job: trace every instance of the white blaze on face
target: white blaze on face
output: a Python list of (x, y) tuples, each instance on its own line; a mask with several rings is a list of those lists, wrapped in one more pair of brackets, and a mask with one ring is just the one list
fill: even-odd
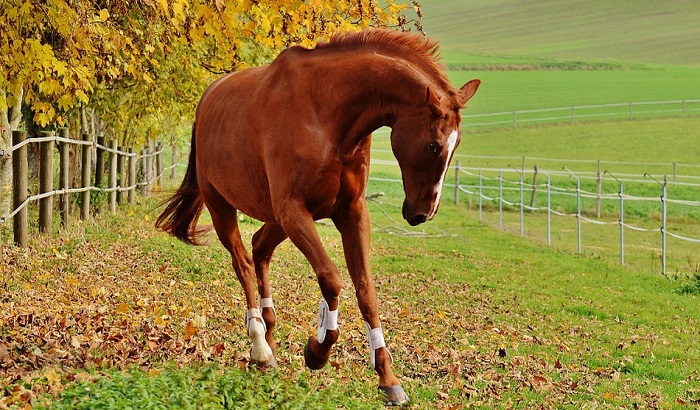
[(459, 134), (458, 130), (456, 129), (449, 134), (447, 141), (447, 154), (445, 159), (444, 168), (440, 179), (438, 183), (434, 189), (435, 197), (434, 204), (428, 219), (432, 219), (437, 212), (441, 197), (441, 193), (445, 177), (448, 170), (449, 162), (451, 158), (456, 145)]

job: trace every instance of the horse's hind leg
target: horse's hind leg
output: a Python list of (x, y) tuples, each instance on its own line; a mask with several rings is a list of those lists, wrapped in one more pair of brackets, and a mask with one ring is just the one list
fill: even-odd
[(228, 250), (232, 257), (232, 265), (245, 294), (247, 304), (246, 325), (247, 332), (252, 341), (251, 354), (251, 361), (265, 365), (274, 363), (274, 355), (265, 338), (266, 328), (258, 304), (256, 292), (255, 270), (252, 258), (245, 248), (242, 242), (236, 216), (237, 212), (222, 196), (211, 187), (200, 183), (204, 196), (206, 205), (211, 215), (214, 228), (222, 245)]
[(268, 273), (271, 258), (276, 247), (288, 237), (283, 229), (277, 224), (265, 223), (255, 234), (252, 240), (253, 248), (252, 252), (260, 298), (260, 307), (264, 321), (267, 327), (266, 336), (267, 343), (274, 352), (275, 346), (275, 342), (272, 333), (273, 328), (276, 322), (276, 314), (271, 295)]

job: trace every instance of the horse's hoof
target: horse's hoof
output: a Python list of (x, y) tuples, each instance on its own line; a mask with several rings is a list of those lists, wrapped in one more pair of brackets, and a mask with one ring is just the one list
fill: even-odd
[(385, 406), (401, 406), (407, 404), (410, 400), (408, 396), (405, 392), (401, 385), (396, 385), (394, 386), (389, 386), (385, 387), (381, 386), (378, 388), (383, 392), (384, 396)]
[(277, 367), (277, 362), (276, 358), (273, 353), (273, 356), (269, 359), (268, 360), (263, 362), (251, 361), (251, 364), (255, 365), (261, 368), (270, 368)]
[(321, 346), (315, 337), (310, 337), (304, 349), (304, 356), (305, 364), (309, 369), (314, 370), (318, 370), (324, 367), (327, 362), (330, 355), (330, 348), (325, 356), (326, 357), (320, 357), (315, 354), (312, 349), (311, 345), (314, 344), (316, 348), (320, 348)]

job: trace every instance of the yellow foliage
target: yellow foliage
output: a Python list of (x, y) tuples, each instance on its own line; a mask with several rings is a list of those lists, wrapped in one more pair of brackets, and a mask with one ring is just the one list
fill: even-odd
[(0, 55), (9, 56), (0, 60), (0, 109), (19, 103), (15, 97), (22, 94), (35, 113), (34, 121), (43, 126), (59, 121), (77, 107), (89, 105), (98, 112), (103, 121), (136, 142), (145, 137), (170, 132), (182, 122), (190, 120), (195, 102), (214, 75), (268, 62), (283, 48), (293, 44), (309, 47), (338, 30), (355, 30), (370, 26), (396, 25), (399, 14), (407, 8), (406, 4), (392, 0), (214, 0), (151, 0), (138, 4), (124, 0), (98, 3), (82, 0), (55, 0), (51, 2), (6, 2), (0, 9)]
[(101, 22), (106, 22), (109, 17), (110, 14), (109, 13), (106, 9), (102, 9), (99, 14), (99, 18)]

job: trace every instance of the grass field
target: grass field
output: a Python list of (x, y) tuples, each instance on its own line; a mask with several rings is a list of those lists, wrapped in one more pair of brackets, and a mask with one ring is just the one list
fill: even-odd
[(644, 64), (682, 65), (700, 67), (700, 43), (693, 41), (700, 33), (695, 17), (700, 14), (700, 4), (692, 0), (679, 0), (661, 3), (650, 0), (623, 0), (612, 3), (604, 0), (579, 1), (565, 0), (554, 2), (539, 0), (525, 2), (514, 0), (474, 0), (470, 1), (448, 0), (421, 0), (425, 17), (423, 23), (427, 34), (440, 39), (448, 63), (462, 64), (474, 60), (483, 62), (494, 57), (501, 58), (507, 57), (530, 61), (540, 59), (561, 61), (618, 62)]
[[(455, 157), (462, 167), (504, 169), (504, 178), (512, 182), (506, 184), (505, 199), (516, 204), (519, 200), (517, 185), (519, 175), (514, 169), (521, 169), (525, 157), (526, 183), (532, 183), (532, 169), (536, 164), (540, 170), (558, 173), (551, 181), (555, 187), (569, 189), (568, 196), (553, 195), (552, 209), (571, 214), (576, 213), (575, 178), (565, 175), (564, 165), (582, 178), (582, 190), (591, 193), (596, 192), (597, 160), (601, 160), (600, 171), (607, 171), (625, 181), (625, 194), (655, 198), (661, 197), (661, 188), (654, 179), (643, 176), (648, 173), (661, 182), (666, 174), (669, 180), (668, 198), (696, 201), (700, 198), (700, 187), (673, 184), (673, 162), (677, 162), (677, 182), (700, 183), (700, 169), (697, 165), (697, 151), (687, 148), (697, 146), (696, 137), (700, 124), (698, 118), (680, 118), (637, 121), (600, 122), (519, 128), (463, 129), (463, 139)], [(631, 232), (626, 230), (626, 263), (646, 272), (660, 272), (661, 234)], [(609, 263), (619, 263), (619, 227), (615, 225), (601, 226), (583, 224), (583, 251), (590, 256), (603, 258)], [(683, 277), (697, 271), (698, 244), (669, 239), (668, 273)], [(700, 230), (700, 208), (695, 206), (668, 205), (668, 230), (696, 239)], [(661, 204), (658, 200), (653, 202), (625, 201), (625, 222), (648, 229), (657, 229), (661, 224)], [(558, 249), (573, 251), (577, 249), (575, 217), (555, 217), (553, 221), (553, 245)], [(533, 215), (527, 212), (525, 222), (527, 237), (546, 246), (546, 224), (544, 212)], [(373, 159), (392, 160), (388, 135), (379, 133), (373, 140)], [(619, 220), (619, 200), (603, 200), (601, 221), (612, 222)], [(519, 235), (519, 209), (506, 206), (505, 229)], [(400, 179), (398, 166), (378, 164), (372, 166), (373, 175), (391, 179)], [(373, 182), (372, 192), (383, 191), (390, 197), (401, 198), (401, 184)], [(485, 171), (484, 195), (497, 198), (497, 171)], [(486, 225), (498, 227), (497, 204), (484, 200)], [(603, 174), (602, 193), (617, 193), (620, 185), (608, 174)], [(478, 178), (463, 173), (459, 182), (475, 192)], [(582, 212), (589, 217), (595, 215), (595, 199), (583, 199)], [(474, 218), (478, 197), (461, 194), (462, 203), (470, 206)], [(542, 208), (546, 205), (546, 197), (541, 186), (535, 205)], [(442, 201), (452, 201), (452, 189), (446, 189)], [(526, 204), (530, 204), (531, 188), (527, 187), (524, 198)], [(446, 183), (454, 183), (454, 172), (449, 172)], [(538, 183), (543, 185), (545, 176), (540, 172)], [(472, 175), (479, 172), (471, 169)]]
[[(620, 103), (693, 99), (700, 99), (700, 69), (680, 67), (671, 67), (664, 69), (642, 70), (528, 70), (508, 71), (504, 70), (490, 71), (450, 71), (450, 79), (456, 84), (461, 85), (473, 78), (482, 79), (482, 85), (476, 95), (469, 103), (469, 107), (463, 114), (478, 114), (509, 111)], [(695, 114), (699, 113), (696, 105)]]
[[(272, 264), (272, 287), (279, 317), (277, 330), (279, 368), (264, 373), (247, 367), (248, 343), (244, 334), (242, 294), (229, 266), (229, 259), (219, 243), (201, 248), (186, 246), (152, 229), (154, 200), (80, 226), (53, 238), (34, 237), (28, 250), (3, 247), (3, 289), (0, 339), (5, 347), (2, 398), (4, 405), (62, 408), (214, 408), (382, 408), (375, 377), (367, 364), (366, 341), (348, 277), (344, 270), (340, 322), (341, 336), (328, 367), (315, 373), (305, 369), (301, 355), (306, 338), (314, 332), (318, 288), (309, 265), (288, 241), (281, 245)], [(396, 368), (416, 408), (577, 408), (595, 405), (599, 408), (685, 408), (700, 400), (698, 329), (697, 295), (674, 294), (681, 284), (637, 269), (625, 269), (604, 260), (545, 248), (539, 243), (500, 233), (446, 202), (436, 220), (406, 235), (404, 223), (397, 222), (399, 207), (371, 204), (374, 227), (371, 261), (382, 304), (382, 319)], [(321, 223), (318, 227), (330, 256), (343, 267), (340, 239), (334, 229)], [(244, 218), (241, 227), (247, 238), (260, 224)]]
[(554, 3), (545, 1), (523, 2), (512, 0), (488, 1), (423, 0), (422, 4), (424, 11), (423, 25), (428, 35), (439, 41), (445, 64), (452, 68), (450, 79), (459, 86), (474, 77), (484, 80), (481, 89), (471, 101), (465, 114), (474, 114), (598, 104), (691, 99), (700, 99), (700, 43), (690, 40), (699, 36), (700, 29), (693, 17), (700, 14), (700, 4), (690, 0), (677, 1), (661, 4), (651, 1), (636, 1), (628, 0), (612, 3), (601, 0), (587, 1), (565, 0)]

